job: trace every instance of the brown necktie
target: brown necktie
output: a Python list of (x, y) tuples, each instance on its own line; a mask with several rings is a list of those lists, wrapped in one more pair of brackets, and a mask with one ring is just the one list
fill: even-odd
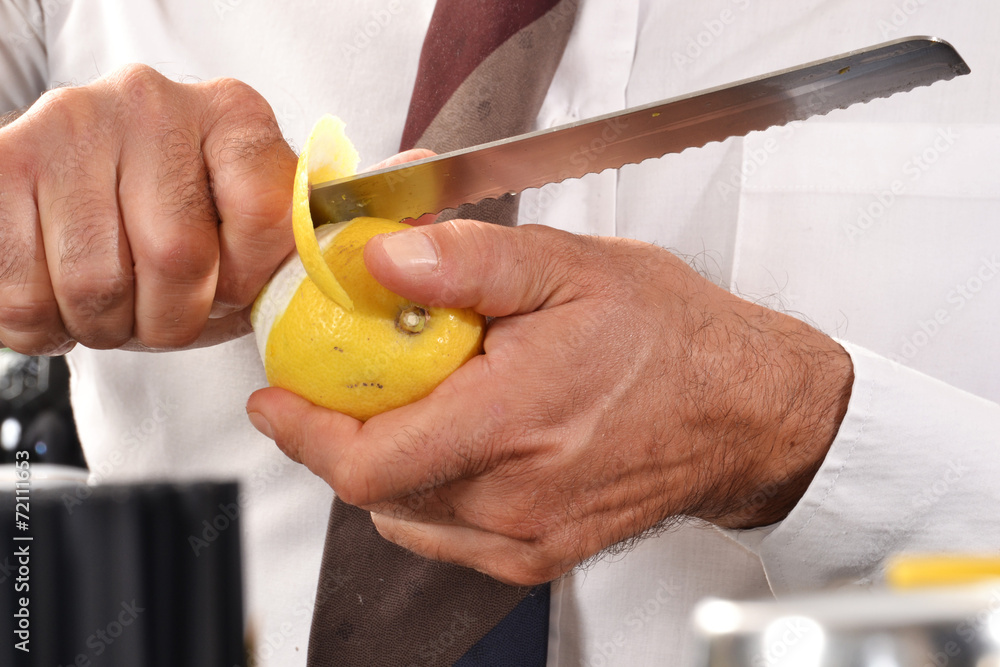
[[(533, 613), (547, 615), (547, 587), (544, 608), (534, 604), (535, 590), (508, 586), (467, 568), (425, 560), (383, 539), (374, 528), (368, 512), (334, 500), (324, 549), (309, 645), (309, 667), (489, 665), (527, 667), (528, 661), (496, 630), (518, 637)], [(439, 153), (530, 131), (567, 42), (579, 0), (438, 0), (424, 43), (401, 148), (424, 147)], [(472, 217), (502, 224), (516, 224), (517, 200), (512, 198), (459, 209), (441, 217)], [(506, 655), (486, 654), (499, 646)], [(540, 652), (544, 663), (544, 626)]]

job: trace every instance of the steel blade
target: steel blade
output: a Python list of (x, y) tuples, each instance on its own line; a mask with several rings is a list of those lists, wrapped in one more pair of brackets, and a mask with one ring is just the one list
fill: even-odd
[(309, 199), (315, 223), (346, 220), (363, 215), (401, 220), (481, 201), (649, 159), (806, 118), (969, 73), (970, 69), (950, 43), (931, 37), (909, 37), (715, 88), (554, 128), (539, 131), (314, 186)]

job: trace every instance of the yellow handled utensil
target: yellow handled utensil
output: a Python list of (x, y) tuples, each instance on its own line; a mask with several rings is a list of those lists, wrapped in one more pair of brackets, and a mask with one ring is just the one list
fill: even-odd
[(887, 566), (886, 581), (889, 586), (896, 589), (908, 589), (926, 587), (972, 584), (1000, 578), (1000, 555), (924, 554), (899, 555), (890, 560)]

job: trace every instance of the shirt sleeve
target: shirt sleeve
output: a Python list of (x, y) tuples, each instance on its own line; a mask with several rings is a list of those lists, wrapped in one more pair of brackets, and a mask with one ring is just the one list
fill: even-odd
[(45, 15), (40, 0), (4, 0), (0, 5), (0, 89), (0, 113), (11, 111), (32, 103), (45, 91), (47, 79), (47, 57), (44, 30)]
[(1000, 412), (999, 405), (955, 388), (861, 348), (839, 340), (852, 357), (856, 376), (847, 413), (827, 458), (802, 499), (783, 522), (736, 539), (758, 552), (775, 595), (847, 583), (864, 584), (881, 578), (886, 558), (899, 553), (996, 552), (1000, 539)]

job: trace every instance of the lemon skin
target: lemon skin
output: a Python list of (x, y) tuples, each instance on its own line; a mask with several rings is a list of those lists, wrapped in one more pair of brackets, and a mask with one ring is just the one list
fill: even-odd
[(427, 308), (400, 297), (376, 282), (363, 263), (363, 249), (368, 240), (378, 234), (407, 229), (405, 224), (374, 218), (360, 218), (350, 221), (316, 228), (325, 261), (354, 305), (349, 311), (325, 296), (308, 276), (297, 254), (289, 258), (259, 295), (251, 317), (269, 384), (289, 390), (318, 405), (335, 410), (361, 420), (423, 398), (465, 362), (482, 352), (484, 317), (470, 309)]

